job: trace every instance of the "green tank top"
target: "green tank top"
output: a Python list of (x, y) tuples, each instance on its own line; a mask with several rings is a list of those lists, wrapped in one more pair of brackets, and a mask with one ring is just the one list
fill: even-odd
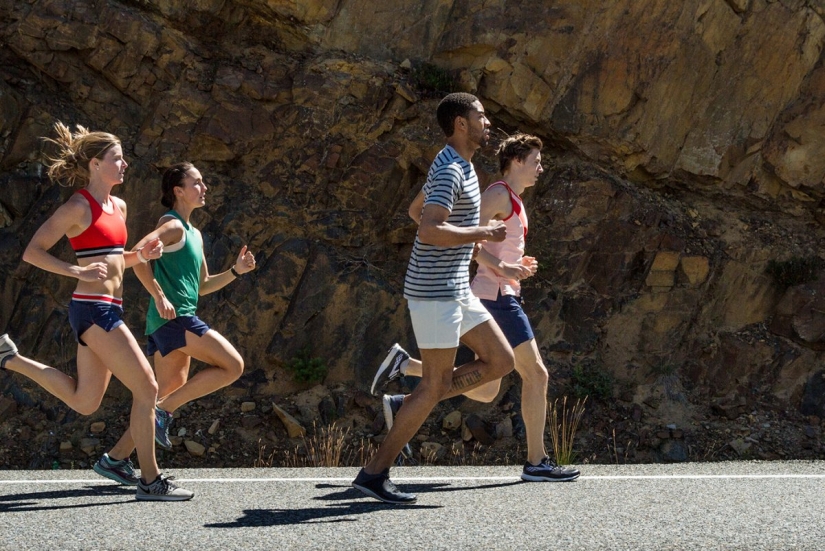
[[(163, 254), (160, 259), (154, 261), (154, 276), (167, 298), (175, 308), (176, 316), (190, 316), (195, 315), (197, 307), (201, 268), (203, 256), (203, 244), (200, 232), (195, 228), (185, 222), (177, 212), (171, 210), (163, 216), (172, 216), (180, 220), (184, 227), (183, 241), (164, 248)], [(154, 298), (150, 298), (149, 309), (147, 313), (146, 330), (147, 335), (153, 333), (168, 321), (160, 317), (156, 307)]]

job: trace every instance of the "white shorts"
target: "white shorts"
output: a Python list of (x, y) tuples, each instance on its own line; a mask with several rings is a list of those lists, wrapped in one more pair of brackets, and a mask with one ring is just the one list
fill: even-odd
[(439, 349), (458, 348), (461, 337), (475, 327), (487, 321), (492, 320), (492, 317), (477, 297), (472, 294), (465, 298), (447, 301), (408, 300), (408, 306), (418, 349)]

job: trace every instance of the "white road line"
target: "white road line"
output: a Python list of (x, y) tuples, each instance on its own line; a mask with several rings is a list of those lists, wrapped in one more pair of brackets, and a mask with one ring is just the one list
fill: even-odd
[[(825, 474), (720, 474), (718, 475), (605, 475), (581, 476), (578, 481), (644, 480), (676, 480), (735, 479), (825, 479)], [(176, 481), (183, 483), (263, 483), (270, 482), (274, 483), (297, 482), (326, 483), (335, 482), (348, 483), (352, 481), (352, 477), (343, 478), (339, 477), (273, 477), (271, 478), (181, 478)], [(464, 477), (437, 476), (433, 477), (393, 477), (392, 481), (416, 482), (457, 481), (516, 481), (521, 479), (515, 476), (470, 476)], [(93, 484), (108, 485), (112, 483), (100, 478), (93, 479), (54, 479), (0, 480), (0, 485), (75, 484)]]

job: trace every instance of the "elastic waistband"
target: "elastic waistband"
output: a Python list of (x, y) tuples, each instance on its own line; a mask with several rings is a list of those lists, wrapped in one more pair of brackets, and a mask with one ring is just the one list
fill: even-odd
[(109, 295), (101, 294), (85, 294), (74, 292), (72, 296), (72, 300), (87, 303), (105, 303), (117, 306), (122, 307), (123, 303), (123, 299)]

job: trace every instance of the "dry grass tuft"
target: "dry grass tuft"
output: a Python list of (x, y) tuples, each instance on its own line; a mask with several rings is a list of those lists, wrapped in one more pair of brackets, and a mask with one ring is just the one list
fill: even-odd
[(548, 424), (555, 460), (560, 465), (568, 465), (573, 463), (574, 455), (573, 447), (575, 435), (580, 421), (584, 413), (587, 396), (582, 399), (577, 399), (572, 408), (568, 409), (566, 395), (559, 406), (558, 399), (554, 400), (548, 412)]

